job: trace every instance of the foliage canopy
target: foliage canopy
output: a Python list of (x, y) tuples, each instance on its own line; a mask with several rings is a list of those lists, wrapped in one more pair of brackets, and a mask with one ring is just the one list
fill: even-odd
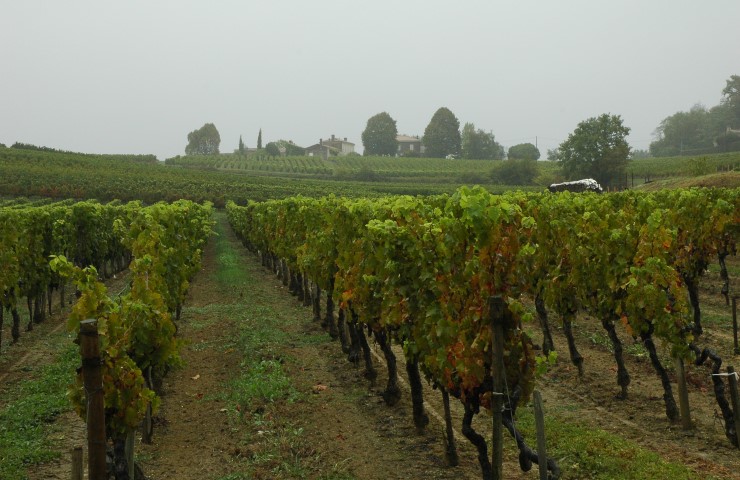
[(461, 140), (461, 149), (462, 157), (466, 159), (494, 159), (498, 160), (502, 159), (504, 150), (502, 146), (496, 142), (493, 134), (480, 129), (476, 129), (474, 123), (466, 123), (462, 129)]
[(449, 155), (459, 155), (461, 151), (461, 144), (460, 125), (459, 121), (451, 111), (445, 107), (441, 107), (435, 113), (425, 130), (423, 138), (423, 143), (425, 147), (425, 156), (435, 158), (443, 158)]
[(366, 127), (361, 136), (364, 149), (364, 155), (373, 155), (392, 156), (396, 154), (398, 149), (396, 121), (386, 112), (381, 112), (368, 119)]
[(540, 152), (536, 146), (531, 143), (523, 143), (510, 147), (508, 151), (508, 158), (511, 159), (534, 160), (538, 160), (540, 157)]
[(626, 139), (630, 129), (624, 126), (619, 115), (602, 114), (601, 116), (589, 119), (579, 123), (577, 127), (559, 147), (558, 160), (567, 179), (593, 178), (603, 185), (609, 185), (616, 181), (623, 176), (628, 160), (630, 149)]
[(203, 155), (218, 154), (221, 139), (218, 131), (213, 123), (206, 123), (200, 128), (189, 133), (187, 137), (188, 143), (184, 150), (187, 155)]

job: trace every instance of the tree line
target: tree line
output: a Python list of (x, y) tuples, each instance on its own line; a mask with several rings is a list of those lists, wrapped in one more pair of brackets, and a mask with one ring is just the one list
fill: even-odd
[(709, 108), (699, 104), (694, 105), (689, 111), (680, 111), (664, 119), (655, 131), (656, 140), (650, 144), (649, 150), (651, 155), (655, 157), (675, 156), (740, 151), (740, 76), (734, 74), (727, 81), (719, 104)]
[[(650, 145), (649, 155), (656, 157), (736, 151), (740, 151), (740, 76), (734, 75), (727, 80), (720, 105), (708, 109), (697, 104), (688, 112), (679, 112), (664, 119), (655, 131), (657, 139)], [(631, 157), (646, 156), (648, 152), (632, 150), (626, 140), (631, 128), (624, 126), (621, 116), (607, 113), (580, 122), (572, 133), (555, 149), (547, 152), (548, 160), (558, 161), (565, 179), (593, 178), (603, 185), (616, 185), (624, 179), (627, 165)], [(423, 150), (403, 153), (407, 155), (435, 158), (457, 158), (491, 160), (509, 160), (499, 174), (505, 176), (502, 180), (528, 183), (527, 178), (536, 174), (536, 162), (541, 156), (539, 149), (531, 143), (516, 144), (506, 151), (496, 140), (494, 134), (478, 128), (471, 121), (460, 128), (460, 121), (448, 107), (441, 107), (433, 115), (420, 140)], [(396, 121), (385, 111), (369, 118), (361, 136), (365, 155), (396, 156), (400, 153)], [(188, 135), (187, 154), (218, 154), (219, 135), (213, 124), (206, 124)], [(277, 143), (271, 142), (266, 149), (267, 155), (279, 155), (282, 151)], [(282, 146), (287, 155), (301, 154), (292, 150), (300, 148), (291, 144)], [(239, 152), (244, 153), (244, 145), (240, 137)], [(257, 143), (261, 145), (261, 132)]]

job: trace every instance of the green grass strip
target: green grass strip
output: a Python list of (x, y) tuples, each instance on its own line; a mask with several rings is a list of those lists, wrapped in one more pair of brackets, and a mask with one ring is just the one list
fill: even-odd
[(253, 478), (268, 471), (271, 478), (315, 478), (319, 480), (354, 480), (338, 466), (328, 465), (309, 445), (302, 428), (290, 421), (274, 420), (269, 413), (278, 405), (297, 401), (301, 395), (284, 369), (284, 363), (292, 361), (284, 352), (286, 345), (305, 345), (331, 341), (324, 335), (302, 335), (297, 337), (288, 330), (306, 316), (305, 309), (295, 302), (290, 302), (287, 291), (275, 288), (273, 283), (265, 282), (261, 273), (255, 276), (256, 263), (246, 258), (250, 254), (237, 242), (229, 240), (225, 215), (219, 211), (216, 215), (216, 237), (214, 237), (217, 265), (214, 278), (222, 292), (229, 292), (228, 297), (233, 304), (209, 305), (213, 312), (201, 312), (207, 316), (212, 313), (217, 317), (226, 313), (238, 326), (231, 345), (242, 357), (239, 373), (226, 384), (219, 396), (225, 400), (235, 426), (245, 425), (244, 442), (253, 446), (259, 445), (243, 467), (243, 471), (230, 473), (218, 480), (239, 480)]
[[(563, 421), (554, 414), (546, 414), (545, 422), (548, 456), (557, 460), (562, 471), (562, 478), (572, 478), (598, 480), (649, 480), (656, 479), (687, 480), (721, 480), (717, 478), (697, 473), (683, 465), (666, 461), (657, 454), (633, 442), (603, 430), (579, 425), (571, 420)], [(529, 408), (521, 408), (518, 413), (517, 427), (525, 437), (532, 448), (536, 448), (536, 437), (533, 411)]]
[(55, 363), (42, 368), (37, 379), (19, 383), (17, 390), (12, 393), (13, 397), (0, 412), (0, 477), (4, 480), (21, 480), (27, 478), (26, 468), (31, 465), (45, 462), (58, 457), (60, 453), (54, 450), (45, 433), (49, 430), (49, 426), (59, 414), (72, 409), (66, 394), (67, 388), (71, 381), (70, 372), (74, 372), (79, 360), (78, 347), (70, 343)]

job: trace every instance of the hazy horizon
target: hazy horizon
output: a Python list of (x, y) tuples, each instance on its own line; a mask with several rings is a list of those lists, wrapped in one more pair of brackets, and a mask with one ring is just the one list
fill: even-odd
[(683, 1), (611, 2), (576, 0), (542, 3), (463, 0), (459, 2), (423, 1), (353, 3), (336, 0), (252, 2), (135, 1), (118, 4), (88, 1), (53, 2), (1, 0), (3, 14), (0, 20), (0, 143), (24, 142), (78, 152), (155, 154), (160, 160), (184, 153), (188, 132), (213, 122), (220, 132), (222, 153), (236, 150), (241, 135), (247, 147), (255, 147), (260, 128), (264, 143), (284, 138), (304, 147), (334, 135), (353, 141), (362, 152), (361, 134), (369, 117), (386, 110), (397, 122), (398, 133), (421, 136), (436, 109), (445, 105), (461, 120), (491, 133), (506, 148), (525, 142), (537, 143), (543, 157), (567, 138), (579, 122), (604, 113), (620, 115), (631, 133), (627, 140), (634, 149), (647, 149), (661, 120), (679, 111), (686, 111), (698, 103), (710, 108), (719, 103), (727, 78), (740, 73), (740, 61), (734, 54), (740, 46), (740, 2), (725, 0), (701, 3)]

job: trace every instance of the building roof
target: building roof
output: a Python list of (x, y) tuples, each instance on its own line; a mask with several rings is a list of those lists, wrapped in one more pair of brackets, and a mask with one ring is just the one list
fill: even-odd
[(404, 135), (397, 135), (395, 139), (399, 142), (421, 142), (421, 140), (419, 137), (415, 137)]

